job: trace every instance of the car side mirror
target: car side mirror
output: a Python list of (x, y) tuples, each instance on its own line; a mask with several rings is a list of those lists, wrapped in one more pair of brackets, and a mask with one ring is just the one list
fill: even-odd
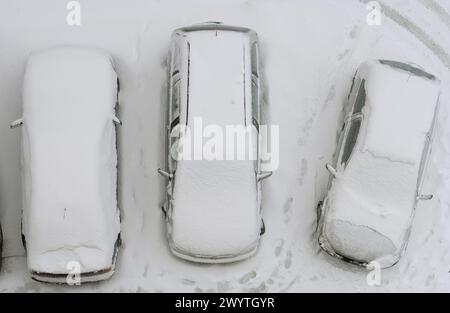
[(274, 173), (270, 171), (271, 172), (262, 172), (257, 175), (257, 181), (259, 182), (269, 177)]
[(114, 123), (118, 124), (118, 125), (122, 126), (122, 122), (117, 116), (113, 115), (112, 120), (113, 118)]
[(327, 171), (334, 177), (338, 176), (337, 175), (337, 171), (336, 170), (331, 164), (327, 163), (326, 166)]
[(23, 118), (19, 118), (21, 119), (18, 119), (10, 123), (10, 128), (12, 129), (22, 126), (24, 122)]
[(433, 197), (433, 195), (429, 194), (427, 195), (419, 195), (417, 198), (417, 200), (422, 201), (427, 201), (432, 199)]
[(170, 180), (173, 178), (173, 174), (167, 172), (159, 168), (158, 171), (159, 174), (164, 177)]

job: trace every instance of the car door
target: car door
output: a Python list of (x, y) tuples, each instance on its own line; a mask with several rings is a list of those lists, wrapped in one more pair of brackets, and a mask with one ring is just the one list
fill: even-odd
[[(329, 168), (327, 163), (327, 169), (329, 169), (331, 175), (328, 181), (328, 191), (331, 188), (336, 172), (344, 171), (347, 164), (355, 147), (360, 130), (363, 118), (363, 114), (362, 111), (365, 104), (366, 93), (365, 92), (365, 80), (362, 80), (356, 72), (348, 99), (348, 105), (345, 109), (344, 123), (340, 131), (339, 139), (331, 168)], [(320, 201), (317, 212), (318, 220), (319, 222), (324, 213), (321, 211), (325, 209)]]
[(346, 131), (344, 142), (343, 142), (339, 159), (337, 166), (337, 171), (343, 171), (350, 160), (353, 151), (356, 145), (357, 140), (361, 126), (362, 122), (362, 115), (355, 115), (357, 116), (352, 116), (348, 124)]
[(180, 130), (179, 126), (180, 122), (180, 101), (181, 97), (180, 92), (181, 80), (180, 73), (177, 66), (173, 66), (169, 74), (170, 76), (169, 82), (170, 86), (169, 91), (169, 95), (168, 116), (166, 129), (167, 133), (166, 147), (167, 161), (167, 174), (168, 182), (166, 190), (167, 196), (167, 202), (163, 205), (162, 209), (166, 219), (169, 218), (172, 207), (173, 183), (177, 166), (176, 153), (177, 150), (175, 146), (180, 137)]
[(172, 78), (172, 85), (171, 89), (169, 112), (168, 135), (168, 146), (169, 150), (168, 157), (168, 167), (169, 173), (173, 174), (176, 170), (177, 163), (175, 158), (176, 156), (172, 154), (177, 150), (173, 148), (179, 138), (179, 134), (180, 114), (180, 80), (179, 73), (176, 73)]
[(437, 113), (439, 109), (440, 100), (439, 97), (436, 106), (435, 113), (430, 131), (427, 133), (425, 141), (424, 149), (422, 153), (422, 157), (419, 169), (417, 184), (417, 189), (416, 194), (417, 200), (422, 195), (423, 183), (426, 172), (430, 158), (432, 150), (432, 144), (436, 125)]

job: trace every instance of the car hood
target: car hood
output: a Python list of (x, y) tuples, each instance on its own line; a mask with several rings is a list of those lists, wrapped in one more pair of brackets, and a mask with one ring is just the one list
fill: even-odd
[[(396, 251), (400, 251), (404, 245), (405, 237), (411, 226), (412, 214), (414, 206), (413, 200), (409, 205), (398, 202), (382, 201), (382, 198), (375, 202), (364, 194), (352, 189), (352, 185), (343, 180), (338, 178), (334, 182), (327, 198), (327, 214), (325, 224), (332, 224), (337, 225), (334, 221), (339, 221), (341, 227), (344, 223), (356, 227), (364, 227), (384, 237), (381, 241), (391, 242)], [(368, 235), (366, 240), (371, 240)], [(390, 248), (385, 250), (391, 251), (393, 249)], [(365, 238), (356, 238), (360, 240)], [(355, 235), (359, 232), (354, 232)]]

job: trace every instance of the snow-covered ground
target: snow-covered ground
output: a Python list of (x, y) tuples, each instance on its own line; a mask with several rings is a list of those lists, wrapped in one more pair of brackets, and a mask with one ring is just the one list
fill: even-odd
[[(290, 292), (311, 291), (450, 291), (450, 124), (448, 120), (450, 94), (450, 0), (380, 0), (384, 14), (378, 27), (366, 24), (366, 1), (350, 0), (238, 0), (218, 1), (196, 0), (157, 1), (133, 0), (81, 0), (82, 27), (66, 25), (66, 2), (58, 0), (0, 0), (0, 217), (4, 232), (3, 268), (0, 274), (0, 291), (173, 291), (286, 291)], [(253, 28), (259, 33), (265, 76), (265, 123), (280, 125), (280, 167), (263, 185), (263, 211), (266, 227), (259, 251), (253, 258), (240, 263), (224, 265), (198, 265), (178, 260), (170, 254), (165, 236), (163, 219), (159, 206), (163, 202), (165, 181), (156, 174), (156, 169), (164, 163), (164, 140), (163, 129), (166, 95), (165, 59), (172, 30), (178, 27), (211, 20)], [(122, 210), (123, 249), (120, 254), (117, 272), (110, 281), (73, 288), (33, 282), (28, 275), (20, 235), (21, 188), (19, 166), (19, 131), (9, 130), (8, 123), (21, 116), (21, 91), (25, 62), (29, 53), (35, 50), (63, 44), (101, 47), (109, 51), (115, 59), (121, 83), (120, 114), (123, 124), (118, 133), (119, 147), (119, 203)], [(326, 190), (328, 175), (323, 165), (333, 157), (342, 108), (349, 90), (352, 76), (360, 62), (372, 58), (393, 59), (418, 63), (443, 81), (441, 108), (430, 171), (425, 184), (425, 192), (436, 194), (432, 201), (422, 203), (418, 208), (407, 252), (399, 264), (381, 272), (381, 287), (372, 287), (365, 282), (368, 271), (334, 260), (319, 249), (315, 235), (317, 202), (322, 199)]]

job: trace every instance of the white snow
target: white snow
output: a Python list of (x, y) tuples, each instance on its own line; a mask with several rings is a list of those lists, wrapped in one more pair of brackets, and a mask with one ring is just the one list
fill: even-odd
[[(333, 292), (417, 292), (450, 291), (449, 269), (450, 259), (450, 158), (450, 124), (448, 118), (450, 75), (448, 21), (445, 16), (450, 13), (449, 1), (379, 0), (386, 12), (379, 27), (366, 24), (367, 10), (363, 0), (322, 0), (306, 1), (182, 0), (160, 1), (149, 0), (121, 1), (102, 0), (92, 1), (81, 0), (82, 27), (66, 25), (66, 2), (55, 0), (16, 0), (2, 2), (0, 13), (0, 143), (3, 151), (0, 160), (0, 217), (4, 233), (3, 269), (0, 275), (0, 291), (44, 291), (231, 292), (284, 292)], [(266, 229), (257, 252), (251, 259), (234, 264), (206, 266), (181, 261), (170, 253), (165, 236), (165, 226), (160, 207), (164, 200), (165, 181), (156, 174), (156, 169), (164, 165), (164, 136), (167, 84), (165, 61), (172, 31), (177, 28), (211, 20), (248, 27), (257, 31), (260, 40), (265, 90), (262, 122), (280, 125), (280, 167), (263, 185), (263, 213)], [(21, 186), (19, 172), (19, 130), (9, 131), (9, 122), (21, 116), (21, 93), (24, 66), (30, 52), (61, 44), (102, 47), (113, 55), (121, 82), (120, 115), (123, 125), (118, 131), (119, 157), (119, 203), (123, 213), (122, 227), (123, 243), (116, 274), (103, 284), (88, 284), (76, 289), (33, 282), (30, 278), (20, 237)], [(419, 204), (406, 253), (395, 267), (381, 271), (381, 287), (369, 286), (366, 282), (367, 271), (336, 260), (321, 251), (313, 235), (316, 228), (316, 204), (325, 197), (328, 179), (324, 164), (331, 161), (336, 146), (336, 133), (341, 123), (340, 113), (346, 101), (352, 78), (359, 64), (369, 59), (388, 59), (419, 64), (442, 80), (441, 108), (430, 167), (424, 186), (424, 193), (434, 193), (434, 199)], [(434, 9), (433, 3), (444, 8), (440, 11)]]
[(27, 243), (28, 266), (31, 271), (56, 274), (69, 272), (68, 264), (72, 261), (81, 263), (81, 273), (96, 271), (111, 267), (115, 243), (119, 230), (116, 194), (117, 159), (115, 141), (115, 128), (112, 121), (116, 100), (117, 78), (108, 55), (99, 50), (70, 47), (59, 47), (39, 52), (30, 56), (25, 73), (23, 92), (23, 138), (24, 232)]

